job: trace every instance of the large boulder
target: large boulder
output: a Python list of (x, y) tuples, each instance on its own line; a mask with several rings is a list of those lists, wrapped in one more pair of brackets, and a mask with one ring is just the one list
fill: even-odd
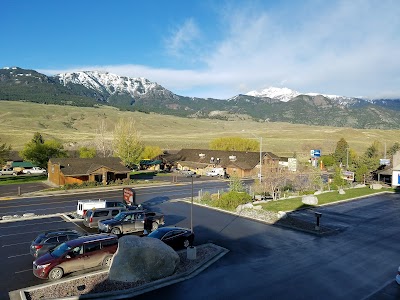
[(151, 281), (170, 276), (175, 272), (180, 261), (179, 255), (169, 246), (160, 240), (155, 238), (132, 236), (122, 236), (118, 242), (118, 249), (113, 259), (109, 272), (109, 279), (112, 280), (126, 282), (134, 282), (140, 280), (144, 280)]
[(302, 196), (302, 203), (310, 205), (317, 205), (318, 203), (318, 198), (314, 195), (306, 195)]
[(247, 204), (240, 205), (236, 208), (236, 212), (239, 213), (244, 209), (251, 209), (253, 208), (253, 204), (251, 203), (245, 203)]
[(379, 190), (377, 189), (382, 189), (383, 188), (382, 184), (380, 184), (374, 183), (376, 184), (371, 184), (370, 187), (372, 189)]

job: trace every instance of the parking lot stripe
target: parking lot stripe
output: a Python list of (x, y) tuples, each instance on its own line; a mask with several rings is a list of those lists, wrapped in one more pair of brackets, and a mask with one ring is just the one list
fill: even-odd
[(15, 255), (7, 257), (8, 258), (13, 258), (23, 256), (30, 255), (30, 253), (25, 253), (27, 254), (23, 254)]
[(2, 245), (2, 247), (16, 246), (17, 245), (28, 244), (32, 242), (22, 242), (20, 243), (16, 243), (12, 244)]
[(15, 274), (26, 272), (30, 271), (28, 272), (32, 272), (32, 269), (26, 269), (28, 270), (16, 271)]
[[(0, 228), (0, 230), (3, 229), (7, 230), (7, 229), (11, 228), (22, 227), (31, 226), (29, 223), (28, 225), (26, 224), (24, 225), (15, 225), (9, 226), (5, 228)], [(44, 224), (59, 223), (65, 223), (65, 221), (63, 220), (58, 220), (60, 221), (45, 222), (41, 222), (40, 225)]]

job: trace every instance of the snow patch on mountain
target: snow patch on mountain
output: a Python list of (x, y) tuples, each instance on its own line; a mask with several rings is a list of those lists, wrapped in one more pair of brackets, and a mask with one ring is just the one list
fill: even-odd
[(80, 72), (58, 74), (57, 76), (61, 84), (66, 85), (70, 83), (82, 85), (86, 87), (100, 92), (105, 89), (109, 94), (124, 93), (128, 93), (133, 97), (137, 95), (142, 95), (147, 93), (159, 85), (144, 78), (129, 78), (106, 72), (90, 71), (82, 71)]
[(332, 95), (317, 93), (302, 93), (286, 88), (269, 87), (258, 92), (254, 90), (249, 92), (244, 95), (247, 95), (257, 97), (266, 97), (274, 99), (277, 99), (281, 101), (286, 102), (300, 95), (315, 96), (321, 96), (337, 101), (343, 105), (349, 104), (350, 102), (354, 102), (355, 98), (343, 96), (336, 95)]
[(269, 87), (259, 92), (255, 90), (249, 92), (244, 95), (247, 95), (257, 97), (266, 97), (274, 99), (278, 99), (284, 102), (286, 102), (299, 95), (300, 95), (300, 93), (296, 91), (294, 91), (288, 88)]

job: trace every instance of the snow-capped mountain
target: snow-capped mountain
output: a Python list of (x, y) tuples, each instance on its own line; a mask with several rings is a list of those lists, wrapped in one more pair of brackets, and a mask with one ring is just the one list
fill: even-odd
[(133, 97), (148, 93), (151, 89), (157, 88), (158, 84), (150, 81), (144, 78), (133, 78), (125, 77), (106, 72), (90, 71), (83, 71), (79, 72), (58, 74), (57, 77), (62, 85), (66, 86), (70, 83), (75, 84), (82, 85), (89, 89), (95, 90), (101, 93), (105, 91), (111, 95), (121, 93), (127, 93)]
[(254, 90), (247, 93), (244, 95), (247, 95), (255, 97), (265, 97), (274, 99), (278, 99), (284, 102), (286, 102), (292, 99), (301, 94), (301, 93), (292, 90), (288, 88), (287, 88), (268, 87), (270, 88), (263, 89), (262, 91), (258, 91)]
[(289, 101), (294, 98), (300, 95), (315, 96), (322, 96), (334, 100), (338, 101), (340, 104), (345, 105), (350, 103), (348, 102), (352, 102), (357, 98), (335, 95), (330, 95), (319, 93), (301, 93), (297, 91), (292, 90), (288, 88), (269, 87), (260, 91), (253, 90), (245, 94), (246, 95), (257, 97), (265, 97), (275, 99), (285, 102)]

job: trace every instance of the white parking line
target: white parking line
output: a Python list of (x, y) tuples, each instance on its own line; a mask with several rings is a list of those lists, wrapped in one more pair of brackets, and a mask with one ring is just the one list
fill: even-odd
[[(33, 225), (29, 224), (27, 225), (17, 225), (9, 226), (5, 228), (0, 228), (0, 230), (2, 229), (6, 230), (10, 228), (22, 227), (31, 226)], [(60, 221), (44, 222), (40, 222), (40, 225), (45, 224), (59, 223), (63, 223), (66, 221), (62, 220), (58, 220)]]
[(30, 253), (25, 253), (27, 254), (23, 254), (15, 255), (7, 257), (8, 258), (13, 258), (23, 256), (30, 255)]
[(19, 245), (32, 243), (30, 242), (19, 242), (21, 243), (16, 243), (12, 244), (2, 245), (2, 247), (5, 247)]
[(26, 269), (28, 270), (16, 271), (15, 274), (26, 272), (30, 271), (28, 272), (32, 272), (32, 269)]
[(0, 238), (5, 237), (11, 236), (25, 234), (36, 233), (43, 232), (41, 231), (33, 231), (29, 232), (23, 232), (12, 234), (10, 234), (0, 235)]

